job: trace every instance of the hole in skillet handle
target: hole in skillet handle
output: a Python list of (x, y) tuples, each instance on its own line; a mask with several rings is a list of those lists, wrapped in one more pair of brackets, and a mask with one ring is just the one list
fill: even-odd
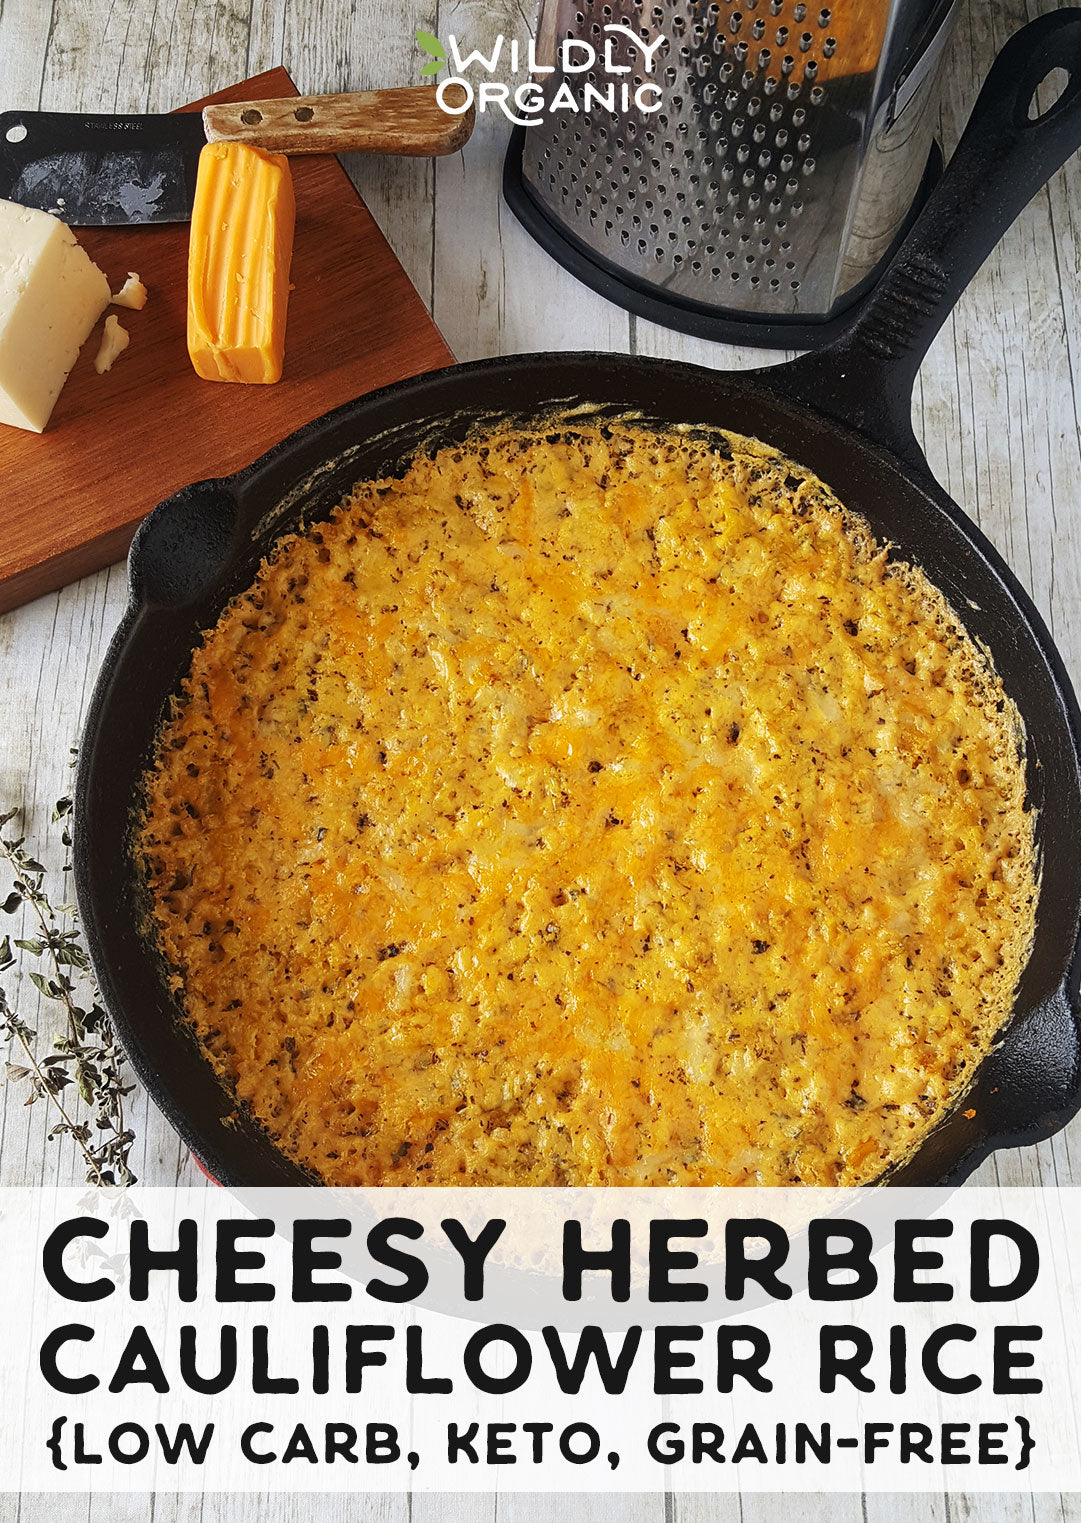
[(216, 584), (226, 568), (237, 521), (237, 503), (233, 494), (222, 481), (211, 480), (189, 486), (157, 506), (138, 528), (129, 553), (129, 582), (133, 598), (147, 606), (184, 606), (197, 600)]
[(1071, 82), (1071, 73), (1062, 66), (1051, 69), (1036, 88), (1031, 97), (1028, 108), (1027, 114), (1029, 122), (1036, 122), (1045, 119), (1062, 100)]

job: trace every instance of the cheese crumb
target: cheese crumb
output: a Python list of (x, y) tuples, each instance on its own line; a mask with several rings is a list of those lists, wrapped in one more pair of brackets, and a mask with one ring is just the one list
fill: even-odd
[(147, 289), (136, 272), (128, 272), (127, 279), (119, 291), (112, 295), (111, 304), (135, 310), (141, 310), (145, 307), (147, 299)]
[(99, 375), (108, 372), (119, 355), (127, 348), (130, 341), (130, 335), (120, 324), (115, 314), (110, 314), (106, 320), (104, 331), (94, 365), (95, 369)]

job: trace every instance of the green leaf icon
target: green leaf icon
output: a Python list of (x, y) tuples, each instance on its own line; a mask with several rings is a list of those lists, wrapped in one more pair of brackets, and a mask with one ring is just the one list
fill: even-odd
[(426, 31), (418, 29), (415, 34), (418, 42), (422, 49), (441, 63), (446, 61), (446, 52), (438, 38)]
[(442, 69), (445, 61), (434, 59), (423, 66), (420, 71), (421, 76), (431, 76), (436, 74)]

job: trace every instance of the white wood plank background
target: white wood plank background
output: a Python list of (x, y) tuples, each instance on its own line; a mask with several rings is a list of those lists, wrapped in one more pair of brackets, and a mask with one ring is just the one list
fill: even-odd
[[(1049, 623), (1076, 683), (1081, 683), (1081, 443), (1075, 378), (1081, 370), (1081, 163), (1076, 158), (1030, 205), (970, 287), (921, 370), (915, 401), (916, 429), (940, 478), (1007, 556)], [(415, 27), (467, 37), (476, 45), (499, 30), (524, 38), (535, 20), (532, 0), (0, 0), (0, 108), (163, 110), (282, 62), (305, 93), (413, 82), (418, 74)], [(730, 368), (771, 358), (685, 338), (629, 317), (579, 286), (531, 243), (500, 201), (498, 184), (506, 127), (499, 118), (484, 118), (463, 154), (436, 163), (350, 160), (351, 174), (459, 358), (537, 349), (590, 348), (672, 356)], [(950, 1496), (757, 1497), (458, 1498), (0, 1497), (0, 1517), (36, 1523), (220, 1522), (258, 1517), (264, 1523), (303, 1518), (424, 1522), (498, 1519), (500, 1523), (587, 1518), (603, 1523), (775, 1523), (797, 1511), (804, 1523), (1048, 1523), (1081, 1519), (1081, 1497), (971, 1498)], [(0, 619), (0, 808), (23, 805), (27, 833), (36, 843), (46, 836), (52, 801), (68, 787), (68, 750), (77, 740), (88, 693), (125, 599), (124, 569), (115, 567)], [(995, 50), (1025, 19), (1056, 8), (1053, 0), (968, 0), (950, 56), (941, 137), (952, 148)], [(79, 1182), (77, 1162), (64, 1144), (46, 1143), (44, 1110), (5, 1090), (0, 1125), (0, 1183)], [(1035, 1149), (998, 1154), (978, 1176), (988, 1182), (1081, 1184), (1081, 1129), (1076, 1125)], [(169, 1128), (141, 1096), (134, 1097), (135, 1171), (148, 1184), (195, 1183), (200, 1178)], [(38, 1018), (33, 989), (15, 990), (27, 1016)]]

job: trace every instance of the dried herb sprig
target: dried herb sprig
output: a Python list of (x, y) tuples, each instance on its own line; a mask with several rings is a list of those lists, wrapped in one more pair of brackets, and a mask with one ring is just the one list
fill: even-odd
[[(45, 868), (24, 849), (24, 840), (0, 838), (0, 856), (12, 872), (12, 887), (0, 909), (12, 915), (25, 903), (36, 917), (38, 934), (26, 939), (0, 939), (0, 972), (11, 969), (18, 961), (12, 946), (44, 966), (28, 970), (29, 978), (45, 998), (63, 1007), (66, 1028), (53, 1039), (52, 1051), (42, 1058), (37, 1055), (37, 1032), (21, 1018), (0, 987), (0, 1033), (20, 1050), (22, 1061), (6, 1064), (8, 1080), (29, 1084), (28, 1105), (46, 1099), (60, 1117), (48, 1132), (48, 1140), (69, 1135), (84, 1156), (88, 1183), (95, 1185), (134, 1184), (128, 1160), (134, 1134), (126, 1124), (123, 1102), (134, 1086), (125, 1083), (123, 1060), (108, 1017), (98, 997), (87, 952), (81, 943), (75, 906), (52, 903), (44, 887)], [(72, 844), (68, 824), (72, 806), (70, 798), (61, 798), (54, 808), (53, 821), (61, 823), (61, 841), (66, 848)], [(19, 813), (12, 809), (0, 815), (0, 831)], [(72, 1104), (73, 1093), (81, 1099), (81, 1108)]]

